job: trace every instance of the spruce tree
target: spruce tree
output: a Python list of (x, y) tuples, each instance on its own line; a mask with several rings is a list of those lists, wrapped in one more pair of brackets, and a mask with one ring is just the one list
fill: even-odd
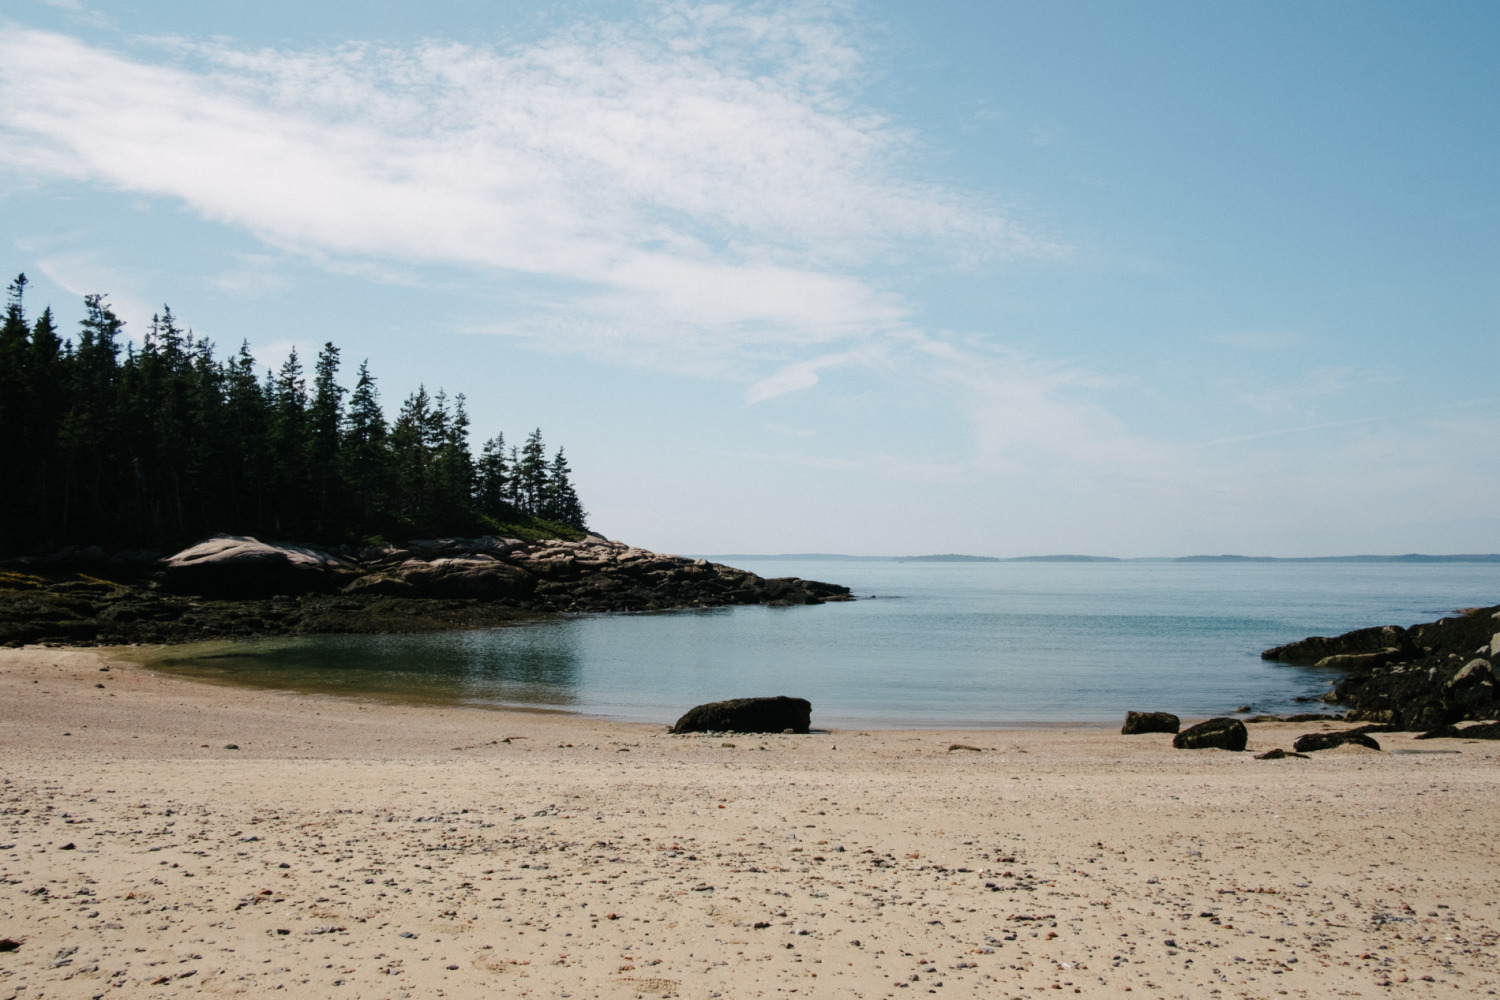
[(428, 438), (435, 420), (432, 410), (432, 401), (422, 385), (403, 402), (390, 434), (391, 462), (394, 492), (392, 513), (407, 530), (426, 525), (427, 515), (431, 507), (430, 496), (432, 456)]
[(541, 430), (537, 428), (529, 434), (513, 467), (514, 492), (518, 506), (528, 514), (539, 515), (545, 499), (548, 468)]
[(549, 520), (584, 529), (586, 514), (571, 482), (571, 471), (561, 446), (557, 451), (549, 468), (545, 490), (546, 497), (541, 516)]
[(312, 400), (309, 410), (309, 439), (308, 468), (314, 493), (314, 531), (319, 536), (325, 536), (333, 526), (333, 521), (344, 512), (339, 465), (340, 437), (344, 389), (336, 380), (339, 364), (339, 349), (327, 341), (319, 354), (316, 365)]
[(475, 501), (480, 513), (492, 518), (504, 520), (515, 516), (516, 511), (509, 497), (510, 479), (503, 432), (485, 442), (476, 469)]
[(350, 500), (351, 513), (356, 523), (367, 532), (385, 531), (391, 481), (391, 465), (387, 439), (387, 428), (374, 378), (369, 372), (367, 360), (359, 366), (357, 380), (344, 420), (340, 454), (342, 475)]

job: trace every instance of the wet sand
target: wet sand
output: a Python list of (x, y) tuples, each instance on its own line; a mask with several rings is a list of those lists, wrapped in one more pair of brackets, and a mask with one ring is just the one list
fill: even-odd
[[(551, 715), (381, 703), (215, 686), (149, 672), (101, 650), (0, 649), (0, 735), (5, 755), (0, 860), (0, 936), (20, 946), (0, 953), (0, 998), (291, 994), (301, 997), (483, 997), (1034, 996), (1055, 991), (1105, 997), (1492, 995), (1498, 987), (1500, 744), (1378, 735), (1383, 753), (1353, 747), (1274, 762), (1222, 751), (1173, 751), (1169, 735), (1124, 736), (1101, 730), (838, 731), (801, 736), (672, 737), (655, 727)], [(1252, 725), (1251, 752), (1282, 746), (1318, 725)]]

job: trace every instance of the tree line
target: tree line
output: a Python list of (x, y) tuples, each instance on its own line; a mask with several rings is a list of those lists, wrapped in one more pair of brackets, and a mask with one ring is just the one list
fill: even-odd
[(31, 322), (24, 311), (25, 274), (11, 283), (0, 334), (0, 553), (26, 553), (72, 544), (155, 547), (185, 543), (219, 531), (335, 543), (378, 537), (399, 539), (439, 534), (584, 529), (586, 520), (563, 449), (548, 457), (539, 428), (513, 447), (498, 433), (473, 454), (464, 396), (416, 389), (388, 421), (367, 363), (360, 364), (352, 392), (339, 384), (340, 350), (327, 342), (307, 372), (295, 349), (277, 371), (258, 372), (247, 341), (233, 357), (215, 358), (213, 344), (181, 327), (169, 308), (154, 317), (139, 346), (122, 338), (124, 324), (100, 295), (85, 296), (85, 315), (71, 339), (60, 334), (50, 306)]

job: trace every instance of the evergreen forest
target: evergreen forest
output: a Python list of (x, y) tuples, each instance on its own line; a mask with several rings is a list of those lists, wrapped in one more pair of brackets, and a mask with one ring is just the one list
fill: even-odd
[(540, 429), (510, 448), (498, 433), (473, 454), (465, 396), (415, 390), (388, 421), (368, 364), (360, 364), (352, 391), (339, 384), (340, 351), (326, 343), (308, 371), (294, 350), (278, 370), (258, 373), (247, 342), (236, 355), (216, 359), (212, 343), (181, 327), (169, 309), (154, 317), (139, 345), (121, 336), (124, 325), (100, 295), (85, 296), (85, 314), (73, 338), (60, 334), (50, 308), (27, 320), (24, 273), (11, 283), (0, 336), (0, 555), (34, 554), (72, 545), (98, 545), (108, 549), (176, 547), (218, 532), (327, 543), (487, 533), (580, 538), (586, 519), (562, 448), (548, 457)]

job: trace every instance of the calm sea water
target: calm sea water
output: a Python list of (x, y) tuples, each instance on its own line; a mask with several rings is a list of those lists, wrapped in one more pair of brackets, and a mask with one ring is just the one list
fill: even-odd
[(847, 584), (862, 601), (785, 609), (750, 607), (641, 614), (589, 615), (508, 628), (413, 636), (325, 636), (167, 648), (151, 662), (160, 669), (257, 686), (380, 697), (558, 709), (616, 718), (669, 723), (694, 703), (747, 695), (790, 694), (812, 700), (815, 726), (1000, 726), (1030, 723), (1117, 722), (1127, 709), (1171, 711), (1186, 716), (1222, 714), (1248, 704), (1259, 712), (1309, 711), (1319, 706), (1295, 701), (1327, 691), (1329, 671), (1262, 662), (1260, 649), (1313, 634), (1332, 635), (1361, 626), (1429, 621), (1456, 608), (1500, 602), (1500, 564), (921, 563), (776, 561), (745, 564), (765, 577), (792, 575)]

